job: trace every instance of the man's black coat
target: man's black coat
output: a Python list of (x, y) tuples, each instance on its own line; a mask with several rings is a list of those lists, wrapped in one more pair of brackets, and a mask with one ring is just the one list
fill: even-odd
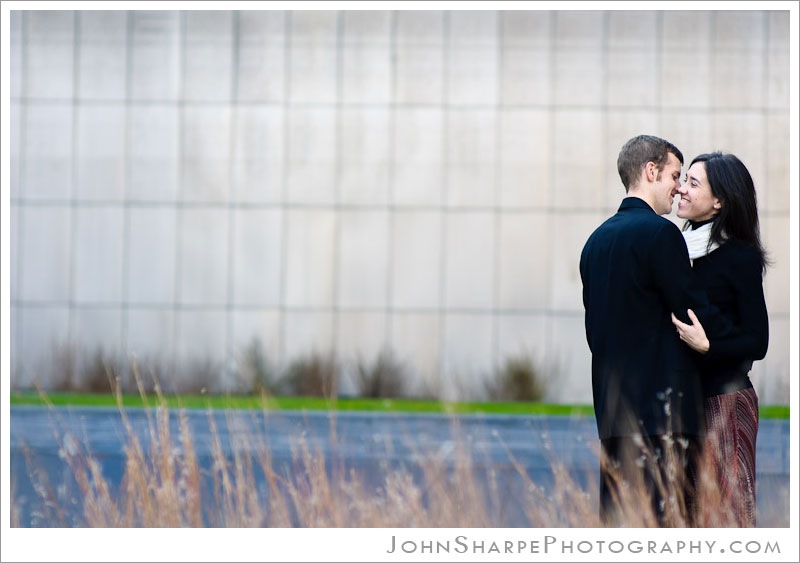
[(678, 226), (660, 216), (641, 198), (626, 196), (615, 215), (609, 218), (590, 235), (581, 253), (580, 272), (582, 278), (586, 336), (592, 355), (592, 381), (594, 405), (600, 439), (637, 434), (653, 435), (669, 432), (702, 435), (704, 431), (702, 394), (695, 353), (681, 341), (671, 320), (671, 312), (688, 324), (687, 308), (692, 308), (710, 335), (712, 321), (719, 322), (711, 313), (704, 293), (696, 289), (686, 244)]

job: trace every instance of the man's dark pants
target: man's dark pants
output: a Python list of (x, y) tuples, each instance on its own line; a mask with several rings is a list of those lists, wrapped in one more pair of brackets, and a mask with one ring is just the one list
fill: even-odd
[[(630, 487), (643, 487), (636, 492), (643, 492), (649, 497), (652, 511), (659, 527), (671, 527), (677, 525), (695, 526), (697, 507), (696, 489), (701, 447), (699, 436), (682, 434), (648, 435), (637, 437), (614, 437), (601, 440), (602, 451), (607, 461), (601, 461), (600, 488), (600, 517), (605, 526), (615, 527), (622, 524), (617, 507), (622, 494), (619, 488), (620, 480)], [(671, 511), (667, 504), (671, 498), (676, 503)], [(675, 506), (681, 516), (680, 520), (675, 518)], [(673, 472), (668, 469), (672, 463)]]

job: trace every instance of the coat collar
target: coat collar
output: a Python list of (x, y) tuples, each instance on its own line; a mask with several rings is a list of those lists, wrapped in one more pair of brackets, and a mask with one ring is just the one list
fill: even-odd
[(618, 210), (619, 211), (630, 209), (637, 209), (648, 210), (654, 213), (656, 213), (651, 206), (641, 198), (634, 196), (626, 196), (622, 201)]

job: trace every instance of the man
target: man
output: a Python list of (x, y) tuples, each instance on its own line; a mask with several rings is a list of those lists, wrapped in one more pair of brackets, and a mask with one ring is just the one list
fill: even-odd
[(689, 348), (681, 342), (671, 318), (672, 311), (685, 323), (690, 323), (686, 312), (690, 307), (709, 331), (709, 313), (703, 293), (692, 290), (693, 277), (687, 248), (678, 226), (660, 215), (669, 214), (680, 184), (683, 155), (672, 143), (654, 136), (641, 135), (629, 140), (619, 152), (618, 170), (627, 194), (617, 212), (590, 235), (583, 249), (580, 260), (587, 341), (592, 354), (592, 380), (594, 405), (601, 450), (600, 514), (605, 525), (619, 525), (625, 503), (622, 495), (642, 493), (651, 501), (657, 524), (664, 526), (692, 524), (694, 507), (693, 482), (703, 431), (703, 406), (699, 377)]

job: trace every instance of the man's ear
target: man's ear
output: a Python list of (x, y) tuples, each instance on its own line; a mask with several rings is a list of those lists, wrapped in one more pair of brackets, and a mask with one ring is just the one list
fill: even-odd
[(649, 162), (645, 165), (646, 177), (647, 181), (651, 183), (656, 181), (658, 176), (658, 169), (657, 165), (653, 162)]

